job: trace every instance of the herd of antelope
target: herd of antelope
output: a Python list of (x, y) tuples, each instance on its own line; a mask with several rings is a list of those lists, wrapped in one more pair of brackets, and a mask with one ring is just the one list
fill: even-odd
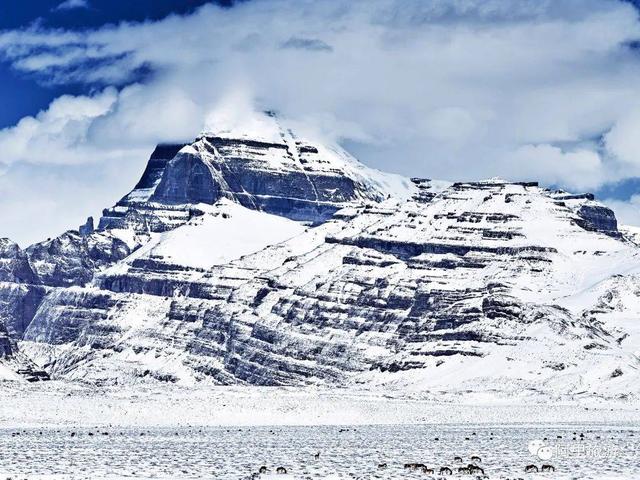
[[(456, 473), (459, 475), (474, 475), (479, 478), (488, 478), (485, 473), (485, 470), (479, 465), (482, 461), (480, 457), (474, 455), (469, 458), (470, 464), (455, 467), (447, 466), (442, 466), (438, 468), (431, 468), (422, 463), (404, 463), (404, 469), (416, 472), (421, 472), (428, 475), (434, 475), (447, 476)], [(537, 465), (531, 464), (524, 467), (524, 473), (555, 472), (555, 466), (548, 464), (544, 464), (539, 468)], [(256, 474), (253, 474), (254, 478), (260, 475), (270, 473), (269, 467), (261, 466)], [(464, 463), (463, 457), (458, 456), (453, 457), (453, 464), (459, 464)], [(287, 474), (287, 469), (281, 466), (275, 469), (275, 473), (280, 474)], [(383, 470), (388, 468), (388, 463), (379, 463), (377, 466), (378, 470)], [(319, 452), (313, 456), (317, 459), (321, 456)]]

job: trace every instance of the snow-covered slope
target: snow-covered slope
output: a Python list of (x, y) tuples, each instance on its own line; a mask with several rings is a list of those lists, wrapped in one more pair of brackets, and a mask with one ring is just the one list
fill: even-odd
[[(108, 382), (148, 378), (187, 382), (207, 379), (220, 383), (289, 384), (317, 383), (386, 385), (396, 388), (456, 392), (498, 392), (509, 394), (636, 396), (639, 360), (633, 353), (640, 339), (633, 321), (637, 296), (628, 288), (640, 266), (640, 249), (619, 233), (612, 213), (588, 197), (546, 190), (532, 183), (509, 183), (496, 179), (484, 182), (443, 185), (417, 179), (414, 200), (355, 203), (339, 211), (330, 221), (309, 229), (279, 227), (282, 237), (265, 239), (264, 248), (231, 249), (226, 257), (195, 255), (203, 262), (195, 266), (192, 255), (175, 251), (182, 245), (200, 249), (208, 236), (206, 215), (154, 240), (124, 261), (101, 272), (88, 287), (59, 290), (45, 299), (19, 346), (56, 376)], [(224, 201), (213, 206), (223, 212), (230, 208), (230, 233), (233, 219), (263, 215)], [(598, 307), (607, 287), (625, 296), (611, 308)], [(272, 219), (261, 219), (273, 229)], [(212, 219), (223, 224), (221, 215)]]
[(181, 226), (169, 231), (151, 235), (151, 240), (127, 258), (106, 270), (104, 274), (110, 274), (127, 268), (133, 261), (163, 259), (169, 263), (187, 268), (203, 270), (208, 269), (215, 265), (223, 265), (244, 255), (252, 253), (300, 234), (306, 229), (302, 224), (285, 218), (245, 208), (226, 199), (222, 199), (213, 205), (201, 204), (197, 206), (203, 213)]

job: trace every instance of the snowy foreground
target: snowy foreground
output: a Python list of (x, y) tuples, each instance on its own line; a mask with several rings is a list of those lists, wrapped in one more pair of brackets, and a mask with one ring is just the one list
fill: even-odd
[[(166, 388), (140, 386), (97, 390), (59, 382), (31, 385), (8, 382), (0, 387), (0, 478), (212, 478), (235, 479), (248, 478), (264, 464), (270, 471), (260, 478), (429, 478), (428, 474), (405, 470), (404, 463), (420, 462), (435, 470), (434, 479), (442, 466), (451, 467), (456, 478), (458, 468), (469, 463), (472, 455), (481, 457), (480, 465), (489, 478), (640, 478), (640, 412), (636, 404), (598, 401), (544, 405), (532, 400), (515, 405), (504, 399), (444, 397), (444, 402), (415, 393), (410, 398), (364, 391), (242, 387)], [(556, 473), (524, 474), (525, 465), (553, 464)], [(530, 452), (531, 442), (538, 440), (552, 456), (540, 458)], [(287, 468), (287, 475), (275, 475), (278, 465)], [(454, 462), (454, 456), (461, 456), (464, 463)]]
[(96, 388), (72, 383), (54, 381), (35, 384), (7, 382), (0, 387), (0, 428), (48, 426), (52, 427), (133, 426), (138, 427), (220, 426), (288, 425), (449, 424), (484, 424), (591, 423), (640, 425), (640, 406), (635, 402), (618, 402), (592, 398), (581, 401), (579, 406), (569, 400), (551, 402), (537, 397), (521, 397), (516, 400), (483, 394), (477, 396), (453, 394), (437, 395), (417, 392), (409, 394), (370, 390), (262, 387), (226, 387), (204, 386), (196, 388), (169, 386), (138, 386)]

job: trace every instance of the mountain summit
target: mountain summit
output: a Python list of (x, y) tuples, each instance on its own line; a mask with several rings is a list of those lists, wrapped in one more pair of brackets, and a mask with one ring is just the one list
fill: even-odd
[(284, 127), (273, 113), (268, 112), (252, 122), (251, 135), (235, 128), (223, 128), (219, 131), (204, 133), (191, 143), (182, 145), (159, 145), (153, 153), (142, 177), (134, 189), (112, 208), (105, 210), (99, 225), (99, 229), (120, 228), (132, 226), (137, 230), (161, 231), (174, 226), (184, 212), (175, 206), (181, 205), (212, 204), (222, 198), (226, 198), (248, 208), (311, 223), (320, 223), (330, 218), (333, 213), (350, 202), (365, 200), (380, 201), (390, 196), (410, 196), (413, 187), (409, 181), (397, 175), (385, 174), (365, 167), (337, 145), (328, 146), (310, 141), (295, 135), (290, 128)]

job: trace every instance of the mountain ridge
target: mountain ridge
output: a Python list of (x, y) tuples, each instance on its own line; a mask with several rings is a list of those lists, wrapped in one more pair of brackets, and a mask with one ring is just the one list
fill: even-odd
[[(622, 398), (635, 396), (640, 332), (630, 319), (640, 308), (640, 251), (629, 235), (620, 231), (613, 213), (588, 194), (577, 195), (543, 188), (534, 182), (483, 181), (449, 183), (413, 178), (410, 185), (359, 166), (351, 157), (333, 157), (325, 146), (312, 147), (290, 133), (284, 147), (252, 139), (202, 136), (190, 145), (157, 146), (136, 188), (104, 214), (95, 230), (91, 220), (82, 229), (22, 250), (6, 241), (0, 252), (2, 318), (7, 334), (0, 333), (6, 358), (18, 351), (55, 378), (100, 383), (160, 381), (191, 384), (200, 381), (265, 385), (352, 384), (461, 392), (473, 389), (511, 393), (527, 391)], [(265, 200), (265, 191), (276, 193), (277, 201)]]

